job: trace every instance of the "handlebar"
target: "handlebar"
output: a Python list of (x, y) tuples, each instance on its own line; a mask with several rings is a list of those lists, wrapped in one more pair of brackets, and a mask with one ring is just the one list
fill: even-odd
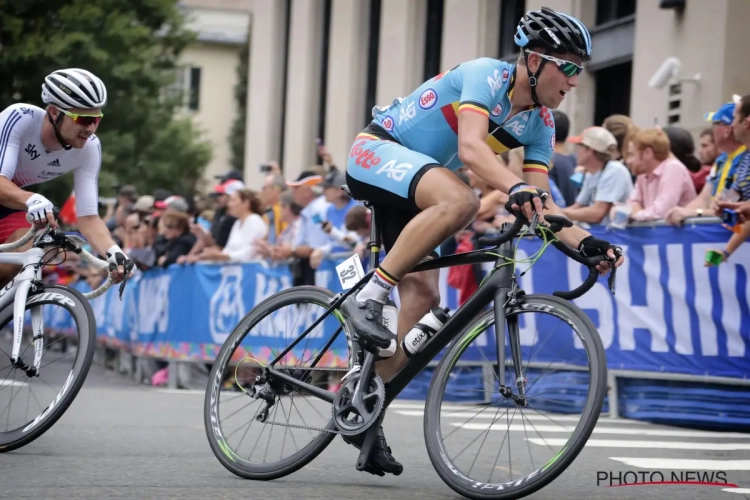
[[(568, 257), (586, 266), (589, 270), (588, 276), (580, 286), (570, 291), (556, 291), (552, 294), (569, 301), (580, 297), (589, 291), (598, 280), (598, 272), (596, 266), (603, 262), (609, 263), (611, 267), (608, 283), (610, 291), (614, 296), (615, 290), (616, 270), (614, 261), (605, 255), (586, 257), (559, 240), (555, 240), (550, 243)], [(523, 216), (517, 216), (513, 224), (506, 228), (509, 224), (504, 224), (504, 228), (498, 233), (479, 237), (480, 246), (499, 246), (510, 241), (519, 234), (525, 224), (526, 220)], [(564, 228), (572, 227), (573, 223), (563, 216), (545, 215), (545, 223), (538, 222), (538, 215), (535, 213), (528, 225), (528, 231), (542, 238), (544, 230), (550, 230), (556, 234)], [(616, 251), (616, 258), (620, 257), (620, 253)]]
[[(34, 246), (42, 248), (45, 247), (58, 247), (67, 251), (71, 251), (79, 255), (81, 259), (97, 268), (106, 269), (109, 267), (109, 263), (96, 257), (82, 247), (85, 242), (82, 238), (74, 234), (67, 234), (58, 230), (46, 230), (41, 232), (33, 227), (21, 238), (13, 242), (0, 245), (0, 252), (5, 252), (17, 250), (36, 237)], [(83, 293), (83, 296), (88, 300), (92, 300), (99, 297), (108, 291), (115, 283), (110, 276), (101, 286), (91, 292)]]

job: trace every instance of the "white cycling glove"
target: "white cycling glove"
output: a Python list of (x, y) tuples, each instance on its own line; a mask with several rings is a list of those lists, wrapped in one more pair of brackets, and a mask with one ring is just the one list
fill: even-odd
[(45, 221), (47, 213), (52, 213), (54, 208), (53, 203), (40, 194), (34, 194), (26, 201), (27, 211), (33, 222)]

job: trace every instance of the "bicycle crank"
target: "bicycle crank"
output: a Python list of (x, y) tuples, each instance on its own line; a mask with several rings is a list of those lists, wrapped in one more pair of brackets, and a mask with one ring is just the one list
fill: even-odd
[(333, 404), (333, 417), (340, 434), (347, 436), (357, 435), (365, 431), (376, 422), (384, 407), (385, 399), (385, 390), (383, 380), (372, 372), (367, 390), (359, 385), (362, 375), (361, 371), (350, 376), (341, 387), (337, 394)]

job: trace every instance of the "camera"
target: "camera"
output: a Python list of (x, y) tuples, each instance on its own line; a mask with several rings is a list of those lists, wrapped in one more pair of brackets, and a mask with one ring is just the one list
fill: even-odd
[(270, 173), (272, 169), (272, 165), (270, 164), (262, 164), (260, 167), (260, 171), (263, 173)]
[(729, 209), (722, 209), (722, 220), (727, 226), (733, 227), (737, 224), (738, 220), (738, 216), (736, 211)]

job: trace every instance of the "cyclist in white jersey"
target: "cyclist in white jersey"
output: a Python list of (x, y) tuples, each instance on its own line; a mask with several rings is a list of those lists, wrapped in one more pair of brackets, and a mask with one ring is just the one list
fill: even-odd
[[(12, 104), (0, 114), (0, 243), (17, 241), (30, 229), (27, 213), (37, 227), (43, 227), (48, 223), (53, 227), (57, 227), (53, 214), (53, 204), (43, 196), (23, 189), (28, 186), (48, 181), (73, 170), (78, 227), (94, 249), (108, 258), (113, 279), (119, 281), (132, 272), (132, 263), (112, 238), (110, 232), (98, 214), (98, 176), (101, 165), (101, 143), (94, 133), (103, 115), (101, 109), (107, 103), (107, 91), (102, 81), (90, 72), (80, 69), (64, 69), (53, 72), (46, 77), (42, 86), (42, 101), (47, 105), (45, 110), (29, 104)], [(0, 265), (0, 283), (7, 283), (19, 270), (17, 266)], [(29, 242), (22, 250), (31, 247)]]

